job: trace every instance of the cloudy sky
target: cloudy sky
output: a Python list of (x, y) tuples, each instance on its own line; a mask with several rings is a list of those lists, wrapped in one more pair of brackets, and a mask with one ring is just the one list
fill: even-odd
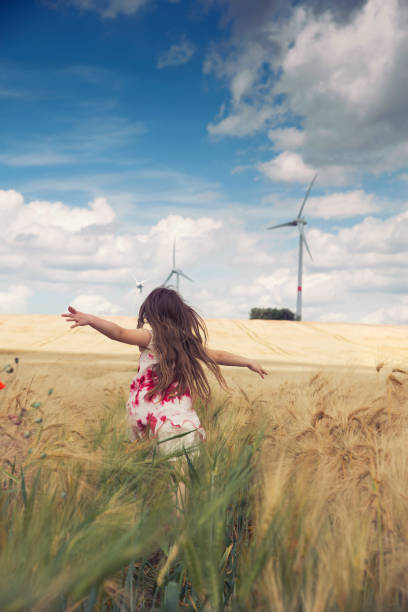
[[(401, 0), (144, 0), (3, 0), (0, 7), (0, 228), (0, 313), (63, 313), (69, 303), (94, 314), (136, 314), (142, 296), (164, 281), (171, 268), (172, 243), (176, 236), (177, 265), (195, 281), (182, 280), (181, 293), (205, 317), (247, 318), (251, 307), (296, 307), (298, 235), (296, 227), (268, 231), (266, 227), (294, 219), (314, 173), (318, 175), (305, 209), (306, 235), (314, 259), (304, 256), (303, 313), (304, 320), (408, 324), (408, 4)], [(135, 287), (134, 278), (147, 281), (141, 297)]]

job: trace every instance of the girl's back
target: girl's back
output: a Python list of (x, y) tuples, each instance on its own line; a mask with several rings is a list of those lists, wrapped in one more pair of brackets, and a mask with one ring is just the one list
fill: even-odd
[(184, 446), (188, 447), (197, 444), (205, 439), (205, 431), (201, 426), (199, 418), (194, 409), (190, 390), (186, 388), (182, 394), (178, 393), (179, 381), (175, 378), (161, 394), (157, 393), (151, 397), (149, 392), (153, 391), (160, 381), (157, 369), (160, 359), (154, 346), (152, 333), (151, 339), (146, 348), (141, 347), (141, 352), (138, 371), (130, 386), (130, 392), (127, 407), (130, 440), (156, 436), (159, 442), (180, 434), (184, 435), (160, 444), (160, 448), (163, 452), (168, 453)]

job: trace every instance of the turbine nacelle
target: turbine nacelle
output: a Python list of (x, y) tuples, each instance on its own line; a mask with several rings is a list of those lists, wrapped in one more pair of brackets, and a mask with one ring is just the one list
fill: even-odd
[(139, 281), (139, 279), (138, 281), (132, 272), (132, 278), (133, 276), (136, 286), (136, 287), (139, 291), (141, 294), (145, 283), (147, 279)]

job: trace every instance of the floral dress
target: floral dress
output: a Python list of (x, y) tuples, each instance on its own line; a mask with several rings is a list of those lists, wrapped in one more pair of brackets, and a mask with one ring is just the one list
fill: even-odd
[[(178, 381), (173, 381), (166, 390), (162, 400), (158, 394), (149, 399), (144, 396), (158, 383), (158, 376), (154, 366), (158, 362), (158, 358), (154, 351), (153, 336), (146, 349), (141, 350), (138, 372), (130, 386), (130, 392), (127, 407), (129, 434), (131, 440), (156, 437), (158, 441), (168, 440), (158, 445), (159, 451), (165, 454), (173, 452), (184, 447), (188, 448), (195, 447), (206, 438), (205, 431), (201, 425), (198, 415), (193, 408), (191, 395), (188, 390), (180, 397), (170, 397), (178, 385)], [(172, 440), (167, 439), (182, 433), (187, 434)]]

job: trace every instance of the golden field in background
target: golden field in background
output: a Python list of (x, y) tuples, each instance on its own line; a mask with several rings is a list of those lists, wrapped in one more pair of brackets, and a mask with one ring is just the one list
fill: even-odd
[[(179, 570), (193, 590), (180, 592), (181, 609), (314, 611), (401, 610), (408, 609), (408, 516), (408, 327), (304, 322), (208, 320), (209, 346), (258, 359), (270, 374), (264, 379), (246, 369), (222, 367), (231, 393), (215, 390), (212, 406), (198, 408), (207, 433), (208, 463), (198, 464), (199, 484), (194, 476), (186, 487), (200, 501), (189, 506), (174, 528), (176, 549), (163, 550), (149, 576), (161, 576), (162, 605)], [(14, 372), (0, 374), (7, 387), (0, 392), (1, 456), (6, 472), (14, 460), (27, 467), (27, 479), (36, 465), (49, 465), (51, 476), (48, 484), (73, 482), (72, 465), (79, 462), (105, 473), (109, 464), (113, 475), (125, 472), (120, 446), (108, 436), (123, 435), (126, 427), (125, 407), (129, 385), (137, 370), (138, 348), (114, 342), (87, 327), (70, 330), (68, 324), (57, 316), (0, 316), (0, 343), (3, 362), (14, 366)], [(129, 595), (117, 577), (99, 570), (105, 581), (98, 582), (98, 601), (115, 601), (118, 609), (131, 609), (129, 597), (140, 602), (147, 596), (143, 589)], [(229, 532), (232, 497), (222, 501), (245, 468), (237, 467), (247, 448), (253, 449), (258, 428), (264, 428), (260, 452), (253, 454), (251, 470), (238, 489), (245, 492)], [(32, 610), (54, 599), (58, 590), (51, 578), (42, 588), (30, 591)], [(109, 516), (131, 521), (131, 505), (124, 507), (116, 493), (107, 511)], [(83, 480), (83, 494), (94, 508), (98, 493), (94, 480)], [(87, 594), (86, 587), (70, 586), (70, 604)], [(135, 327), (135, 318), (108, 317), (124, 327)], [(27, 406), (19, 427), (6, 417)], [(108, 418), (109, 422), (94, 445), (96, 427)], [(42, 565), (32, 552), (28, 565)], [(149, 472), (153, 492), (158, 477)], [(226, 535), (217, 539), (219, 524)], [(152, 509), (157, 495), (150, 492)], [(96, 584), (97, 578), (89, 578), (89, 585)], [(138, 461), (138, 469), (149, 464)], [(20, 567), (17, 559), (9, 567)]]
[[(245, 368), (223, 367), (224, 374), (234, 387), (242, 386), (268, 393), (286, 380), (300, 380), (312, 373), (327, 368), (338, 373), (351, 371), (372, 376), (378, 363), (384, 363), (387, 370), (408, 362), (408, 326), (362, 325), (358, 324), (247, 320), (206, 319), (210, 348), (234, 352), (260, 361), (269, 372), (269, 376), (263, 380)], [(69, 328), (69, 324), (60, 316), (48, 315), (0, 315), (0, 352), (5, 363), (16, 355), (21, 356), (20, 379), (35, 378), (37, 389), (44, 389), (58, 377), (58, 392), (62, 409), (74, 405), (86, 394), (89, 409), (118, 393), (127, 394), (130, 382), (137, 370), (139, 351), (137, 347), (113, 341), (89, 327)], [(135, 317), (104, 317), (125, 327), (133, 328), (137, 325)]]

